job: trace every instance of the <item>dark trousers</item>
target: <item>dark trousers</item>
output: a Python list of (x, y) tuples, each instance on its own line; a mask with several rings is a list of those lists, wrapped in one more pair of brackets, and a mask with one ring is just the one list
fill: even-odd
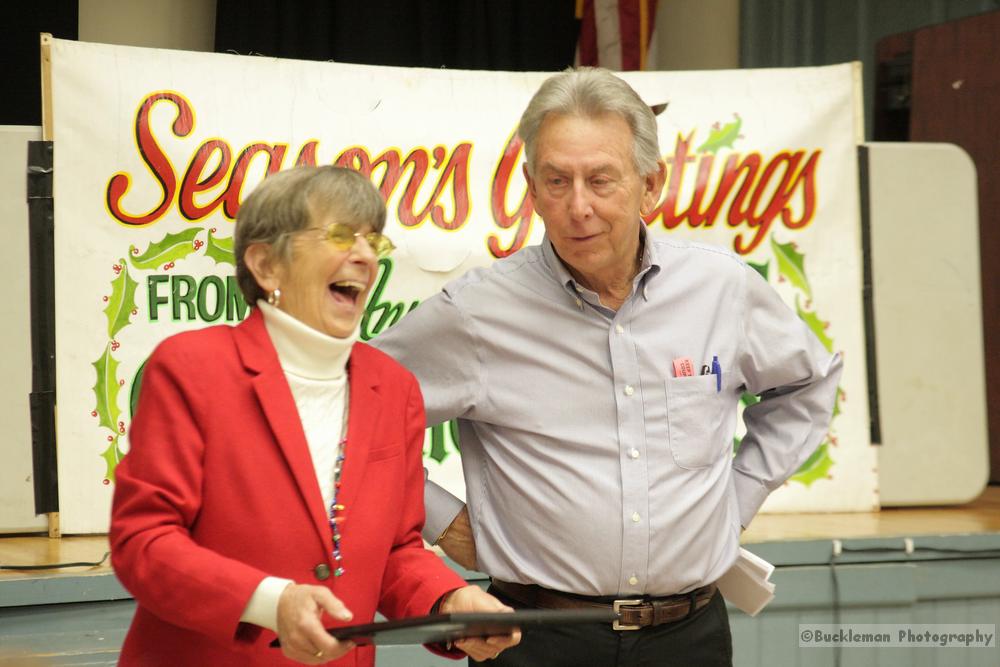
[[(497, 659), (480, 662), (469, 659), (469, 664), (489, 667), (732, 667), (732, 644), (727, 611), (721, 594), (717, 592), (710, 603), (682, 621), (632, 631), (614, 630), (610, 624), (585, 624), (527, 630), (523, 632), (520, 644), (501, 653)], [(500, 593), (491, 586), (488, 592), (515, 609), (528, 607)]]

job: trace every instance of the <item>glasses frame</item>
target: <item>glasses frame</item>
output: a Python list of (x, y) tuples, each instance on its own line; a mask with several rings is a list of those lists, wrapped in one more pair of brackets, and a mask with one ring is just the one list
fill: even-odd
[(324, 233), (324, 240), (328, 242), (341, 251), (349, 251), (354, 245), (359, 237), (365, 240), (378, 259), (385, 258), (397, 248), (387, 235), (375, 231), (364, 233), (356, 231), (351, 225), (339, 222), (334, 222), (324, 227), (309, 227), (281, 234), (281, 237), (311, 231), (319, 231)]

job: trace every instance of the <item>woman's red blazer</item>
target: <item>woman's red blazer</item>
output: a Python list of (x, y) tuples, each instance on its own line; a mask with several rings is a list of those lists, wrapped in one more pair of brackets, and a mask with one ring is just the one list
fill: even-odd
[[(238, 326), (217, 326), (173, 336), (160, 344), (146, 364), (138, 407), (130, 431), (131, 450), (117, 468), (110, 534), (113, 563), (118, 577), (139, 603), (121, 653), (121, 665), (289, 665), (278, 649), (267, 648), (275, 633), (238, 621), (258, 583), (268, 574), (327, 587), (354, 612), (354, 622), (369, 621), (377, 609), (389, 618), (427, 614), (438, 597), (466, 583), (422, 545), (420, 530), (424, 521), (422, 455), (424, 424), (423, 400), (414, 377), (384, 353), (356, 342), (349, 361), (350, 413), (340, 498), (345, 507), (341, 547), (345, 576), (322, 578), (324, 568), (333, 571), (330, 529), (296, 405), (258, 309)], [(375, 659), (372, 647), (360, 647), (332, 665), (372, 665)]]

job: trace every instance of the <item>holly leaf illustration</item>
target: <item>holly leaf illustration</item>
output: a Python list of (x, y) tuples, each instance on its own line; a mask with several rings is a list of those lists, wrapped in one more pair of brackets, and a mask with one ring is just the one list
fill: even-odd
[(757, 264), (752, 262), (748, 262), (748, 265), (756, 271), (767, 281), (768, 277), (770, 261), (767, 261), (761, 264)]
[(108, 335), (110, 339), (114, 339), (117, 333), (128, 324), (133, 310), (137, 308), (135, 300), (135, 294), (138, 284), (130, 275), (125, 260), (120, 258), (119, 263), (121, 270), (118, 276), (111, 282), (112, 292), (108, 299), (108, 304), (104, 311), (108, 320)]
[(136, 246), (130, 246), (130, 260), (135, 269), (148, 270), (184, 258), (194, 251), (193, 241), (195, 237), (202, 229), (197, 227), (192, 227), (178, 233), (168, 233), (160, 242), (150, 243), (145, 252), (136, 255)]
[(117, 402), (120, 387), (117, 377), (117, 370), (119, 363), (111, 354), (111, 346), (109, 342), (103, 354), (92, 364), (96, 370), (97, 379), (93, 389), (96, 399), (96, 405), (95, 410), (98, 414), (99, 424), (117, 432), (117, 423), (120, 412)]
[(734, 143), (740, 136), (740, 130), (742, 123), (741, 117), (734, 113), (735, 120), (721, 127), (717, 123), (710, 132), (708, 139), (697, 148), (697, 152), (702, 153), (709, 152), (714, 153), (723, 148), (732, 148)]
[(815, 312), (806, 311), (801, 308), (798, 295), (796, 295), (795, 300), (796, 311), (798, 315), (814, 333), (829, 353), (833, 351), (833, 340), (826, 333), (829, 323), (828, 321), (822, 321)]
[(801, 483), (808, 487), (817, 481), (827, 478), (834, 462), (829, 455), (829, 443), (824, 441), (813, 453), (799, 469), (790, 479)]
[(228, 263), (235, 267), (234, 252), (234, 243), (232, 237), (218, 237), (214, 235), (214, 230), (210, 229), (208, 233), (208, 238), (205, 250), (206, 256), (212, 259), (218, 264)]
[(113, 439), (101, 456), (105, 461), (107, 469), (106, 470), (105, 478), (110, 483), (115, 483), (115, 469), (124, 456), (124, 454), (118, 446), (120, 435), (115, 435)]
[(804, 268), (804, 255), (797, 252), (795, 244), (790, 242), (782, 245), (776, 241), (773, 235), (770, 235), (770, 243), (778, 265), (779, 274), (788, 280), (794, 286), (803, 291), (808, 299), (812, 298), (811, 289)]

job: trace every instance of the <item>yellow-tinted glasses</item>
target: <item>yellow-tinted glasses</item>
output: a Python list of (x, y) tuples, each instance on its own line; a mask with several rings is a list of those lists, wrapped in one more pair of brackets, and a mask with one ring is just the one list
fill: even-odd
[(340, 250), (347, 251), (353, 247), (358, 237), (363, 237), (378, 258), (385, 258), (396, 248), (391, 240), (385, 235), (378, 232), (361, 233), (356, 231), (352, 226), (344, 223), (335, 222), (324, 228), (315, 226), (297, 231), (301, 232), (315, 230), (324, 232), (326, 240)]

